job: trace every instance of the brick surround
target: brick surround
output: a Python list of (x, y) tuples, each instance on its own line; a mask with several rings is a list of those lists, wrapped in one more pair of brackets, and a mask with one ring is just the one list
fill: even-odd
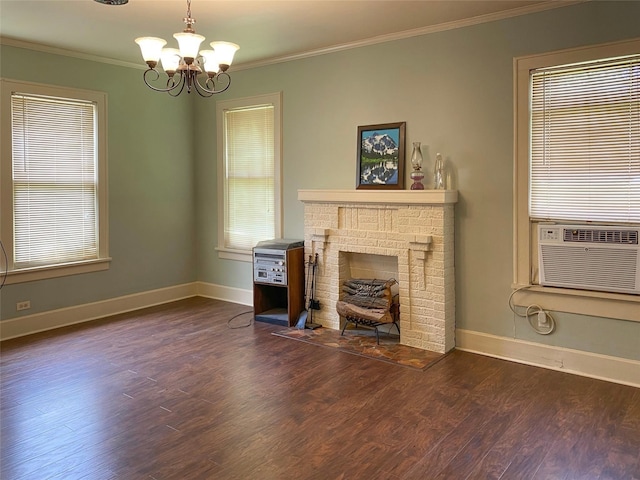
[(387, 191), (299, 190), (298, 197), (304, 204), (304, 224), (305, 258), (318, 253), (319, 264), (317, 269), (315, 298), (319, 300), (322, 308), (314, 312), (313, 321), (327, 328), (341, 329), (341, 320), (335, 309), (336, 302), (339, 298), (341, 281), (346, 277), (345, 252), (396, 257), (398, 266), (401, 344), (441, 353), (451, 350), (455, 345), (454, 211), (457, 195), (456, 191), (435, 190), (415, 191), (393, 190)]

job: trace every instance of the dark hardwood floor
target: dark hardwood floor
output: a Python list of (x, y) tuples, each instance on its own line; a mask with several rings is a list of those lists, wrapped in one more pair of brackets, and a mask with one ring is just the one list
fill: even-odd
[[(1, 479), (78, 479), (189, 479), (355, 479), (359, 480), (488, 479), (640, 479), (640, 389), (455, 351), (424, 372), (271, 335), (278, 327), (259, 322), (247, 328), (229, 329), (226, 321), (249, 307), (201, 298), (196, 298), (2, 343), (1, 365)], [(251, 314), (234, 319), (233, 327), (249, 321)]]

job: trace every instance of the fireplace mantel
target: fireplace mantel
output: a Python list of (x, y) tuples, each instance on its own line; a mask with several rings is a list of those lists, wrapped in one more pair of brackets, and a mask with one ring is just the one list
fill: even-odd
[(338, 203), (361, 204), (393, 204), (416, 205), (436, 205), (455, 204), (458, 198), (458, 194), (457, 190), (420, 190), (422, 191), (410, 190), (326, 190), (298, 190), (298, 199), (304, 203)]

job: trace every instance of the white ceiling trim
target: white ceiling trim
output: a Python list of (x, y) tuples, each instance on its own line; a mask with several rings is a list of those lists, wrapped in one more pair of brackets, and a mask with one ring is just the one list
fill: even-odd
[(4, 37), (0, 36), (0, 44), (9, 46), (37, 51), (51, 54), (72, 57), (92, 61), (131, 68), (141, 69), (143, 70), (148, 67), (141, 60), (140, 64), (123, 61), (95, 55), (87, 54), (71, 50), (63, 49), (46, 45), (24, 41), (8, 37)]
[(367, 46), (424, 35), (471, 26), (514, 17), (587, 2), (592, 0), (576, 0), (564, 2), (552, 2), (521, 7), (507, 11), (503, 11), (450, 22), (373, 37), (359, 41), (327, 47), (297, 54), (274, 58), (262, 61), (250, 62), (239, 65), (234, 65), (234, 71), (265, 66), (317, 56)]
[[(354, 42), (326, 47), (297, 54), (283, 56), (266, 60), (233, 65), (233, 70), (236, 71), (266, 66), (318, 56), (356, 48), (419, 36), (491, 22), (586, 2), (591, 0), (575, 0), (562, 2), (550, 2), (525, 6), (514, 9), (479, 16), (467, 19), (455, 21), (373, 37)], [(124, 67), (145, 70), (146, 66), (142, 61), (138, 64), (79, 52), (0, 36), (0, 44), (58, 55), (66, 56)]]

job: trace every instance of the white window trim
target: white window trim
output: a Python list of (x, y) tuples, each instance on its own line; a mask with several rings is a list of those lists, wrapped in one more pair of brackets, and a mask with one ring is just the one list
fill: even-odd
[(239, 261), (252, 262), (252, 251), (224, 248), (224, 181), (225, 177), (224, 162), (224, 110), (232, 109), (250, 106), (270, 104), (274, 106), (274, 133), (275, 177), (275, 225), (276, 237), (282, 237), (282, 221), (283, 213), (282, 188), (282, 92), (260, 95), (229, 100), (218, 101), (216, 105), (217, 145), (217, 180), (218, 220), (217, 224), (218, 234), (218, 245), (216, 249), (220, 258)]
[(575, 63), (610, 57), (622, 56), (640, 52), (640, 39), (579, 48), (517, 58), (514, 59), (514, 244), (513, 271), (514, 281), (512, 288), (530, 287), (519, 292), (513, 299), (517, 305), (527, 305), (536, 304), (547, 310), (558, 311), (640, 322), (640, 296), (632, 295), (545, 287), (535, 284), (534, 280), (537, 276), (537, 251), (535, 225), (529, 218), (529, 127), (530, 82), (529, 72), (536, 68)]
[[(0, 200), (2, 204), (2, 215), (0, 221), (0, 235), (8, 257), (8, 272), (6, 284), (13, 284), (77, 274), (108, 270), (111, 259), (109, 255), (107, 161), (107, 93), (12, 80), (1, 78), (0, 83), (0, 131), (3, 137), (0, 164)], [(11, 108), (11, 94), (16, 91), (58, 97), (88, 100), (96, 103), (98, 119), (98, 212), (99, 244), (98, 259), (38, 267), (14, 269), (13, 262), (13, 214)]]

